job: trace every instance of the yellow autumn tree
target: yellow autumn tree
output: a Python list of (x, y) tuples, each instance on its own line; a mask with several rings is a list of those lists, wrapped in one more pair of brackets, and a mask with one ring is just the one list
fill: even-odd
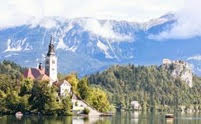
[(65, 81), (66, 80), (71, 84), (73, 93), (78, 94), (77, 89), (79, 81), (79, 80), (76, 73), (72, 73), (68, 75), (65, 77)]

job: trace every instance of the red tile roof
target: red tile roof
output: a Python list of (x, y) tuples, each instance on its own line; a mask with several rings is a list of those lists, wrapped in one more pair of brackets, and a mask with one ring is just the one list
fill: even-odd
[(49, 81), (49, 77), (45, 74), (41, 74), (38, 78), (37, 76), (37, 80), (44, 80)]
[[(42, 77), (45, 75), (45, 79), (47, 79), (46, 76), (48, 77), (45, 73), (45, 70), (43, 69), (39, 70), (41, 69), (34, 68), (30, 68), (26, 70), (25, 69), (24, 76), (25, 78), (36, 79), (38, 79), (42, 74), (43, 76)], [(42, 79), (43, 79), (44, 78), (42, 78)]]
[(71, 86), (71, 85), (68, 81), (64, 80), (60, 80), (62, 81), (57, 81), (53, 83), (58, 87), (59, 87), (64, 83), (65, 83)]

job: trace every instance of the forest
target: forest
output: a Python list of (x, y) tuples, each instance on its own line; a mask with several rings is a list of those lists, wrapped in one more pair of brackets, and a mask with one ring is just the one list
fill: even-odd
[(88, 76), (89, 82), (91, 84), (99, 87), (106, 91), (109, 95), (110, 102), (114, 104), (118, 108), (122, 108), (129, 109), (131, 101), (139, 101), (141, 105), (143, 110), (152, 109), (164, 110), (168, 110), (174, 108), (179, 108), (179, 106), (184, 106), (187, 108), (192, 106), (196, 106), (200, 111), (201, 107), (201, 78), (195, 75), (193, 77), (193, 86), (191, 89), (185, 82), (181, 81), (179, 77), (175, 79), (170, 75), (169, 71), (165, 69), (161, 66), (137, 66), (129, 64), (125, 66), (115, 65), (104, 71), (100, 72)]

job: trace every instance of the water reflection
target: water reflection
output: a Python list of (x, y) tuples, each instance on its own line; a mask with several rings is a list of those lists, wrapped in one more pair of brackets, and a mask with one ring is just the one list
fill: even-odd
[(173, 124), (174, 123), (174, 119), (173, 118), (169, 118), (167, 119), (166, 120), (166, 124)]
[(41, 117), (37, 116), (23, 116), (20, 120), (18, 119), (14, 116), (6, 116), (0, 117), (0, 124), (201, 124), (201, 114), (185, 114), (181, 113), (175, 114), (175, 119), (165, 119), (164, 114), (162, 113), (154, 113), (134, 112), (119, 112), (114, 115), (115, 116), (109, 117), (96, 117), (98, 116), (86, 118), (87, 117), (78, 117), (72, 116), (74, 117), (56, 116), (45, 116)]

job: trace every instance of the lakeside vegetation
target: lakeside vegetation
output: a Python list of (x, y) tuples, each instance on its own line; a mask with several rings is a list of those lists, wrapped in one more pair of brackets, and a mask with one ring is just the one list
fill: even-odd
[[(70, 94), (64, 97), (58, 96), (58, 87), (54, 86), (50, 87), (47, 81), (40, 81), (27, 79), (23, 77), (23, 73), (25, 69), (14, 63), (9, 61), (4, 61), (0, 63), (0, 114), (14, 114), (19, 111), (30, 114), (30, 113), (41, 114), (46, 114), (51, 115), (55, 114), (60, 115), (72, 115), (72, 104), (71, 100), (72, 96)], [(108, 100), (107, 95), (104, 91), (98, 88), (88, 85), (88, 81), (87, 78), (79, 79), (76, 74), (71, 74), (67, 76), (59, 76), (65, 78), (70, 84), (71, 82), (73, 92), (79, 97), (84, 100), (90, 105), (96, 109), (101, 112), (105, 112), (110, 111), (112, 107)]]
[[(113, 110), (115, 108), (123, 108), (127, 110), (131, 110), (131, 101), (138, 101), (142, 107), (142, 110), (152, 110), (156, 109), (162, 111), (173, 109), (180, 110), (180, 106), (185, 106), (185, 109), (194, 107), (194, 110), (201, 110), (201, 78), (194, 75), (193, 78), (193, 87), (191, 88), (184, 82), (178, 78), (174, 79), (167, 70), (159, 66), (137, 66), (131, 65), (123, 66), (115, 65), (104, 71), (79, 79), (77, 75), (73, 73), (66, 75), (59, 74), (58, 76), (60, 80), (65, 79), (71, 84), (73, 93), (80, 98), (96, 109), (101, 112), (105, 112)], [(13, 114), (20, 110), (24, 113), (38, 113), (45, 114), (72, 115), (72, 104), (71, 100), (72, 96), (70, 94), (65, 97), (58, 97), (58, 86), (49, 87), (47, 81), (37, 81), (23, 78), (23, 73), (25, 69), (14, 63), (9, 61), (4, 61), (0, 63), (0, 114)], [(84, 112), (88, 113), (87, 110)]]
[(108, 92), (110, 101), (112, 103), (118, 108), (132, 109), (130, 103), (135, 100), (140, 102), (143, 110), (154, 110), (152, 109), (165, 110), (175, 109), (180, 110), (180, 106), (185, 106), (185, 110), (191, 107), (194, 107), (194, 110), (201, 110), (201, 78), (194, 75), (193, 80), (193, 86), (191, 89), (185, 82), (181, 81), (179, 77), (176, 79), (173, 78), (168, 71), (161, 66), (137, 66), (131, 65), (123, 66), (115, 65), (104, 71), (99, 73), (93, 74), (88, 77), (90, 83), (100, 87)]

